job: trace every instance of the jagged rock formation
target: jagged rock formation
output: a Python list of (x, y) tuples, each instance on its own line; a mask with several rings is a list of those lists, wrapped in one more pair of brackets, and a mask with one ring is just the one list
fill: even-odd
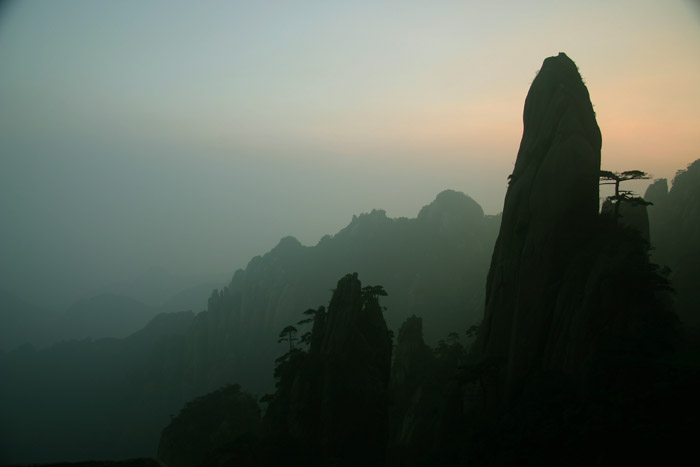
[(412, 380), (418, 375), (422, 374), (424, 369), (430, 366), (434, 359), (431, 349), (425, 343), (423, 339), (423, 331), (422, 318), (418, 317), (414, 315), (409, 317), (401, 326), (398, 333), (397, 340), (391, 372), (391, 379), (392, 385), (399, 387), (405, 387), (414, 385)]
[(671, 339), (673, 319), (660, 294), (666, 285), (649, 262), (646, 244), (638, 229), (626, 229), (624, 221), (616, 222), (609, 216), (598, 216), (598, 192), (601, 138), (587, 90), (574, 63), (564, 54), (546, 59), (528, 94), (525, 105), (523, 138), (505, 201), (502, 224), (488, 277), (484, 327), (474, 354), (475, 360), (498, 368), (489, 379), (486, 395), (492, 405), (502, 406), (514, 400), (537, 375), (554, 371), (579, 384), (592, 378), (596, 363), (606, 352), (658, 352)]
[(451, 190), (439, 194), (434, 202), (422, 209), (416, 219), (391, 219), (381, 209), (355, 217), (348, 226), (333, 236), (325, 236), (315, 247), (305, 247), (292, 237), (285, 238), (269, 253), (252, 259), (245, 270), (236, 271), (229, 286), (211, 295), (206, 312), (198, 315), (189, 340), (187, 380), (192, 382), (194, 396), (228, 382), (236, 380), (252, 391), (265, 392), (271, 387), (272, 362), (280, 350), (275, 344), (277, 334), (284, 326), (296, 320), (300, 312), (324, 301), (336, 278), (350, 270), (358, 271), (365, 280), (383, 285), (393, 293), (384, 301), (389, 309), (386, 318), (390, 328), (397, 328), (406, 317), (415, 314), (423, 317), (429, 330), (428, 341), (433, 342), (455, 329), (465, 329), (479, 319), (483, 303), (483, 291), (489, 258), (499, 221), (499, 216), (485, 216), (480, 206), (468, 196)]
[(644, 198), (654, 203), (649, 208), (651, 223), (653, 254), (654, 261), (671, 268), (670, 278), (676, 292), (675, 304), (680, 318), (685, 324), (698, 328), (700, 323), (700, 160), (696, 160), (685, 169), (678, 172), (669, 191), (666, 179), (658, 180), (648, 187)]
[[(670, 308), (668, 282), (649, 259), (643, 212), (618, 218), (597, 211), (601, 137), (587, 91), (573, 62), (564, 54), (546, 59), (528, 94), (525, 105), (523, 138), (505, 201), (502, 223), (488, 276), (484, 322), (467, 364), (461, 368), (463, 404), (456, 409), (466, 415), (462, 424), (465, 435), (453, 458), (454, 464), (487, 465), (515, 465), (623, 463), (639, 458), (662, 460), (671, 453), (690, 453), (684, 424), (698, 413), (697, 397), (688, 395), (698, 387), (698, 371), (684, 369), (673, 360), (687, 361), (687, 356), (678, 356), (677, 318)], [(663, 407), (676, 407), (674, 416)]]
[(272, 466), (287, 463), (302, 465), (383, 465), (387, 434), (387, 395), (391, 357), (391, 339), (377, 298), (363, 291), (357, 274), (348, 274), (338, 282), (327, 312), (321, 308), (316, 314), (309, 353), (292, 350), (278, 368), (278, 389), (269, 405), (264, 421), (267, 441), (277, 452), (270, 451), (267, 462)]
[(496, 244), (488, 277), (484, 327), (480, 350), (482, 359), (495, 358), (504, 359), (502, 372), (503, 390), (512, 390), (534, 369), (543, 365), (544, 349), (566, 336), (552, 335), (552, 326), (558, 306), (556, 286), (570, 267), (571, 257), (585, 243), (598, 214), (598, 177), (600, 166), (601, 136), (587, 90), (573, 61), (563, 54), (546, 59), (529, 92), (525, 103), (523, 137), (505, 200), (501, 229)]
[[(445, 389), (450, 382), (438, 377), (437, 363), (432, 351), (423, 341), (423, 326), (421, 317), (411, 316), (402, 325), (398, 333), (391, 373), (390, 395), (391, 399), (389, 444), (387, 452), (387, 465), (407, 466), (412, 465), (426, 465), (427, 461), (433, 457), (440, 432), (438, 424), (444, 408)], [(453, 376), (456, 366), (448, 376)]]
[[(174, 417), (162, 433), (158, 449), (158, 459), (169, 467), (191, 467), (205, 465), (220, 465), (224, 462), (236, 465), (252, 465), (253, 452), (260, 421), (260, 410), (256, 401), (252, 396), (241, 391), (239, 385), (231, 385), (188, 402), (178, 415)], [(228, 455), (230, 451), (235, 451), (235, 455)]]

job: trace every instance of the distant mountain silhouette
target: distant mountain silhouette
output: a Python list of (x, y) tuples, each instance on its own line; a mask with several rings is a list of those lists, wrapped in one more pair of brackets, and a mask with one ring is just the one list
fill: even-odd
[(194, 316), (192, 312), (159, 314), (141, 330), (124, 339), (111, 338), (62, 342), (40, 351), (26, 345), (0, 356), (0, 374), (3, 382), (0, 386), (0, 411), (3, 421), (0, 425), (0, 460), (4, 463), (14, 463), (85, 460), (90, 459), (119, 459), (155, 454), (159, 433), (169, 417), (192, 396), (185, 394), (183, 381), (173, 378), (182, 362), (180, 353)]
[[(162, 309), (163, 305), (173, 301), (174, 297), (186, 290), (194, 289), (201, 286), (211, 286), (210, 290), (215, 287), (221, 287), (230, 277), (229, 273), (221, 274), (212, 273), (208, 274), (174, 274), (162, 268), (152, 267), (123, 281), (112, 283), (93, 291), (90, 295), (98, 295), (106, 293), (131, 297), (143, 303), (152, 308), (167, 312), (174, 311), (183, 311), (190, 308), (183, 308), (181, 304), (174, 309)], [(204, 301), (196, 304), (192, 311), (201, 311), (206, 303), (206, 296)]]
[(357, 271), (366, 282), (382, 284), (389, 293), (384, 302), (388, 308), (386, 316), (388, 328), (397, 329), (403, 320), (410, 315), (422, 316), (426, 326), (426, 341), (433, 343), (455, 329), (466, 329), (481, 318), (485, 277), (501, 216), (487, 216), (476, 202), (465, 194), (448, 190), (439, 194), (431, 204), (423, 208), (415, 219), (390, 219), (382, 209), (354, 217), (349, 225), (333, 236), (325, 236), (313, 247), (302, 246), (294, 237), (285, 238), (267, 254), (253, 258), (244, 270), (236, 271), (230, 284), (210, 297), (207, 311), (198, 315), (193, 326), (189, 365), (195, 371), (193, 380), (199, 383), (194, 393), (203, 393), (234, 380), (253, 392), (266, 392), (271, 386), (272, 362), (279, 352), (275, 337), (284, 326), (297, 321), (300, 312), (325, 302), (328, 291), (334, 287), (336, 278), (349, 271)]
[[(125, 337), (139, 330), (157, 314), (190, 310), (196, 312), (204, 310), (212, 290), (221, 286), (221, 282), (209, 281), (187, 286), (168, 297), (157, 307), (151, 307), (129, 296), (108, 292), (104, 292), (80, 299), (72, 304), (65, 310), (47, 310), (26, 301), (21, 297), (5, 290), (0, 289), (0, 351), (13, 349), (24, 344), (30, 344), (36, 347), (43, 347), (65, 340), (90, 338), (95, 339), (106, 337)], [(178, 284), (188, 284), (188, 279), (174, 279), (170, 276), (160, 275), (161, 287), (170, 291)], [(146, 281), (149, 275), (142, 276)]]
[(221, 288), (223, 284), (222, 282), (205, 282), (203, 283), (188, 287), (176, 293), (165, 300), (162, 304), (157, 307), (158, 312), (165, 313), (183, 311), (189, 310), (197, 313), (206, 309), (207, 300), (214, 289)]
[(155, 312), (144, 304), (128, 297), (106, 293), (78, 301), (69, 308), (59, 320), (60, 325), (63, 329), (64, 336), (59, 340), (74, 339), (83, 339), (88, 338), (97, 339), (105, 337), (125, 337), (142, 328), (155, 316)]
[(155, 316), (156, 312), (145, 305), (128, 297), (111, 294), (102, 294), (77, 301), (62, 313), (44, 310), (25, 302), (21, 298), (6, 292), (0, 292), (0, 350), (10, 350), (22, 344), (30, 344), (40, 348), (58, 342), (73, 339), (97, 339), (105, 337), (125, 337), (142, 328)]
[[(239, 383), (244, 390), (260, 394), (272, 389), (274, 360), (285, 350), (276, 340), (281, 328), (297, 322), (304, 310), (327, 302), (329, 292), (347, 271), (358, 271), (367, 283), (382, 284), (390, 294), (381, 301), (390, 308), (383, 314), (390, 328), (396, 329), (408, 315), (419, 314), (430, 327), (426, 340), (434, 342), (454, 329), (463, 330), (480, 319), (486, 273), (501, 216), (486, 216), (475, 201), (463, 194), (450, 190), (441, 193), (413, 219), (391, 219), (381, 209), (354, 217), (350, 224), (335, 235), (323, 237), (315, 247), (305, 247), (292, 237), (285, 238), (267, 254), (253, 258), (245, 270), (238, 270), (227, 287), (209, 294), (208, 302), (197, 307), (198, 286), (175, 296), (171, 303), (191, 303), (194, 312), (207, 306), (204, 312), (159, 315), (140, 331), (124, 339), (100, 339), (66, 342), (38, 351), (24, 347), (0, 356), (0, 374), (7, 375), (14, 383), (0, 394), (0, 411), (7, 414), (8, 430), (0, 434), (0, 449), (12, 454), (17, 461), (77, 460), (78, 453), (104, 458), (154, 454), (160, 429), (186, 401), (231, 383)], [(129, 316), (142, 320), (139, 302), (112, 295), (106, 295), (78, 303), (67, 316), (88, 320), (94, 315), (115, 316), (119, 307), (131, 308)], [(109, 441), (130, 432), (129, 441), (117, 446)], [(58, 420), (70, 420), (76, 425), (70, 431), (58, 426)], [(43, 446), (42, 457), (37, 457), (33, 445)], [(159, 337), (155, 335), (172, 325), (176, 328)], [(75, 321), (76, 330), (89, 329)], [(53, 388), (47, 394), (40, 388)]]
[(26, 301), (12, 293), (0, 288), (0, 351), (6, 351), (23, 344), (30, 343), (34, 345), (41, 345), (51, 341), (53, 330), (47, 325), (53, 317), (52, 313)]

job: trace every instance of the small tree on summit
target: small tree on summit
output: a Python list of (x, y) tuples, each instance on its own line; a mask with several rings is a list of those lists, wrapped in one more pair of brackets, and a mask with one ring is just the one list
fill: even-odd
[[(361, 292), (361, 296), (363, 305), (371, 301), (378, 301), (379, 296), (388, 296), (388, 294), (380, 284), (375, 286), (367, 286), (362, 288)], [(386, 309), (386, 307), (382, 307), (382, 311)]]
[(628, 190), (620, 190), (620, 183), (632, 180), (640, 180), (651, 179), (650, 175), (643, 171), (635, 170), (620, 172), (616, 172), (601, 170), (599, 174), (601, 185), (615, 185), (615, 194), (607, 198), (612, 201), (614, 206), (614, 219), (616, 223), (619, 216), (619, 206), (622, 201), (629, 202), (633, 204), (647, 206), (653, 204), (646, 201), (641, 197), (633, 196), (633, 192)]
[(294, 349), (294, 343), (297, 339), (296, 337), (297, 329), (293, 326), (289, 325), (284, 328), (281, 332), (279, 336), (278, 343), (289, 342), (290, 352)]

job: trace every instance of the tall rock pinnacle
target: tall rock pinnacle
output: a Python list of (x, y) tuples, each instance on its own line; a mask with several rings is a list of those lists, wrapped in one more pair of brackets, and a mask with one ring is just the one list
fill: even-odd
[(524, 131), (515, 166), (505, 200), (502, 222), (487, 281), (484, 325), (476, 351), (479, 358), (499, 360), (500, 376), (495, 391), (497, 398), (506, 397), (534, 369), (541, 368), (544, 363), (545, 349), (561, 336), (552, 336), (552, 324), (555, 319), (559, 285), (573, 255), (586, 240), (598, 213), (599, 199), (598, 194), (601, 151), (601, 135), (587, 89), (574, 62), (564, 54), (545, 60), (527, 95), (524, 111)]

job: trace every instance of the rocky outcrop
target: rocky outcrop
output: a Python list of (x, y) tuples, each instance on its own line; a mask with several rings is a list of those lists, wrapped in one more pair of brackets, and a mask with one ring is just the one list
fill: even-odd
[(573, 61), (563, 54), (546, 59), (529, 92), (525, 103), (523, 136), (505, 200), (501, 227), (494, 251), (487, 282), (484, 328), (478, 350), (480, 359), (503, 359), (502, 380), (493, 390), (500, 392), (496, 397), (507, 397), (533, 369), (541, 367), (546, 356), (544, 350), (561, 336), (552, 333), (552, 324), (559, 306), (557, 294), (559, 282), (571, 264), (571, 258), (588, 239), (598, 214), (598, 176), (600, 165), (601, 136), (587, 90)]
[(444, 403), (444, 382), (435, 380), (438, 375), (435, 358), (431, 349), (424, 343), (422, 333), (422, 318), (411, 315), (401, 326), (398, 333), (391, 373), (390, 395), (391, 399), (389, 444), (387, 452), (388, 465), (425, 465), (430, 455), (434, 453), (436, 446), (436, 438), (439, 434), (438, 423)]
[(162, 433), (158, 448), (158, 459), (170, 467), (192, 467), (204, 465), (220, 465), (225, 462), (232, 462), (236, 465), (252, 465), (260, 419), (260, 410), (255, 399), (251, 395), (241, 392), (239, 386), (233, 384), (188, 402), (178, 415), (172, 419)]
[(494, 252), (487, 282), (486, 303), (483, 328), (473, 354), (474, 368), (492, 368), (485, 376), (487, 405), (502, 407), (511, 403), (540, 375), (553, 372), (571, 380), (580, 388), (601, 385), (613, 372), (610, 362), (652, 355), (671, 344), (674, 322), (664, 294), (669, 285), (649, 261), (645, 213), (622, 208), (620, 220), (614, 223), (609, 216), (598, 216), (598, 191), (601, 138), (587, 90), (574, 63), (564, 54), (546, 59), (528, 94), (525, 105), (523, 138), (506, 197), (501, 228)]
[(422, 375), (427, 367), (429, 367), (434, 360), (431, 349), (425, 343), (423, 339), (423, 329), (422, 318), (415, 316), (408, 317), (399, 329), (391, 372), (391, 381), (393, 386), (400, 387), (415, 386), (415, 379), (423, 379), (417, 375)]
[(356, 274), (347, 276), (339, 281), (328, 309), (328, 318), (320, 351), (323, 375), (321, 382), (322, 394), (318, 434), (322, 457), (326, 459), (344, 459), (347, 465), (380, 465), (383, 461), (386, 442), (387, 394), (391, 362), (392, 342), (377, 297), (363, 296), (360, 282)]
[(264, 421), (267, 442), (278, 450), (280, 446), (287, 447), (276, 454), (270, 452), (269, 464), (278, 465), (283, 462), (300, 462), (313, 465), (379, 465), (383, 463), (387, 436), (387, 395), (392, 348), (390, 338), (377, 297), (362, 288), (356, 273), (341, 278), (335, 289), (327, 312), (322, 309), (317, 312), (312, 333), (311, 347), (308, 353), (293, 350), (282, 360), (278, 369), (278, 389), (270, 403)]
[[(455, 412), (464, 414), (460, 425), (465, 436), (456, 443), (453, 465), (589, 464), (629, 462), (630, 458), (661, 459), (669, 452), (689, 452), (689, 444), (676, 442), (685, 434), (685, 424), (673, 422), (669, 412), (658, 409), (664, 405), (687, 406), (693, 414), (698, 410), (695, 396), (688, 397), (686, 382), (697, 387), (696, 369), (687, 371), (672, 360), (687, 361), (687, 356), (677, 357), (677, 318), (669, 306), (669, 283), (650, 260), (644, 211), (633, 213), (621, 205), (619, 217), (597, 212), (601, 138), (588, 93), (573, 62), (563, 54), (546, 59), (528, 94), (525, 105), (523, 137), (505, 201), (502, 222), (487, 281), (484, 322), (466, 365), (460, 367), (462, 405), (455, 405)], [(640, 439), (664, 441), (644, 443)]]

